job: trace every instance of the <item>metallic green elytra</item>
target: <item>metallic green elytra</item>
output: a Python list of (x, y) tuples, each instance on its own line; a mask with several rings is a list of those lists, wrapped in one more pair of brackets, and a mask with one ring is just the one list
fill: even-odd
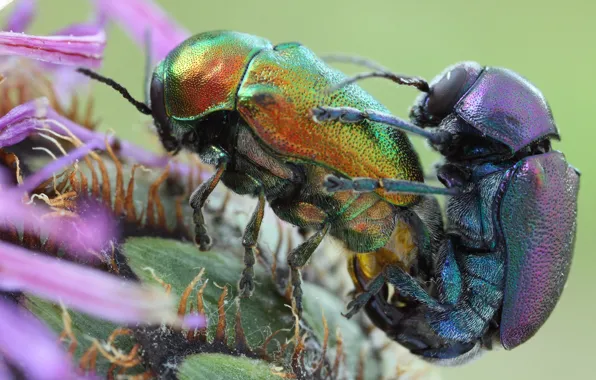
[[(381, 123), (369, 121), (348, 125), (339, 121), (321, 125), (314, 120), (310, 109), (322, 104), (388, 111), (357, 85), (348, 85), (330, 95), (326, 90), (346, 79), (345, 75), (330, 67), (308, 49), (297, 43), (288, 43), (275, 46), (262, 38), (231, 31), (200, 33), (181, 43), (154, 70), (150, 88), (150, 108), (164, 147), (171, 152), (184, 148), (198, 154), (204, 162), (216, 166), (216, 173), (191, 195), (190, 203), (193, 208), (197, 243), (203, 251), (211, 245), (201, 210), (210, 193), (220, 181), (236, 193), (255, 196), (260, 200), (243, 236), (246, 266), (240, 282), (241, 291), (250, 294), (254, 287), (252, 278), (255, 251), (266, 200), (281, 219), (295, 225), (317, 231), (306, 241), (288, 255), (297, 310), (301, 309), (300, 270), (327, 233), (340, 240), (349, 252), (368, 253), (383, 249), (394, 250), (394, 261), (409, 261), (419, 245), (428, 243), (429, 233), (423, 228), (410, 226), (426, 226), (422, 218), (431, 217), (440, 221), (438, 205), (434, 199), (418, 195), (385, 193), (383, 189), (364, 194), (329, 193), (322, 186), (328, 174), (350, 179), (357, 177), (387, 177), (420, 182), (423, 178), (418, 156), (404, 133)], [(401, 226), (399, 235), (395, 233), (398, 222)], [(425, 210), (423, 217), (418, 216), (418, 210)]]

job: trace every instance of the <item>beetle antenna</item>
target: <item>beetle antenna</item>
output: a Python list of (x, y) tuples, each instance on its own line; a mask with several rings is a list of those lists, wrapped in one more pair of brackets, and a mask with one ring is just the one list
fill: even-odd
[(387, 68), (376, 62), (368, 58), (363, 57), (355, 55), (346, 54), (340, 53), (334, 53), (326, 55), (320, 57), (324, 62), (331, 63), (335, 63), (333, 62), (352, 64), (358, 66), (365, 67), (371, 70), (389, 72)]
[(103, 76), (89, 69), (85, 68), (77, 68), (76, 71), (93, 79), (97, 81), (105, 84), (112, 88), (118, 92), (127, 100), (136, 107), (138, 111), (144, 114), (149, 115), (153, 114), (150, 107), (144, 103), (137, 100), (132, 97), (127, 89), (112, 79)]
[(327, 89), (327, 93), (332, 93), (348, 85), (361, 80), (369, 78), (383, 78), (388, 79), (400, 85), (405, 85), (417, 88), (419, 91), (428, 93), (430, 89), (428, 82), (422, 78), (393, 73), (386, 71), (376, 71), (372, 72), (361, 73), (348, 78), (337, 84)]

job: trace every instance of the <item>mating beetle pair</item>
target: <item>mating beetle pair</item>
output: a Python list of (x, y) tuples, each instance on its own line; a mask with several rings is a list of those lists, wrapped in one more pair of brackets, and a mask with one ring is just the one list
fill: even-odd
[[(355, 255), (352, 267), (357, 286), (368, 291), (354, 299), (352, 313), (364, 305), (370, 317), (397, 341), (426, 358), (450, 359), (472, 356), (482, 340), (500, 329), (502, 343), (510, 349), (531, 336), (551, 312), (567, 277), (575, 228), (577, 177), (559, 153), (551, 152), (547, 138), (557, 135), (545, 102), (534, 87), (507, 71), (481, 68), (473, 63), (459, 66), (432, 86), (417, 78), (396, 77), (397, 82), (414, 86), (428, 93), (414, 110), (415, 126), (392, 117), (382, 105), (353, 83), (342, 86), (346, 78), (299, 44), (291, 43), (274, 46), (264, 39), (236, 32), (213, 32), (196, 35), (175, 48), (154, 70), (150, 88), (150, 106), (134, 100), (120, 85), (86, 70), (79, 70), (116, 88), (143, 113), (152, 115), (165, 149), (173, 152), (185, 147), (218, 168), (191, 196), (198, 245), (207, 250), (210, 244), (201, 209), (219, 180), (237, 193), (255, 195), (259, 203), (244, 232), (245, 265), (239, 287), (247, 295), (254, 289), (252, 278), (255, 249), (266, 199), (280, 218), (295, 225), (315, 229), (315, 234), (288, 255), (297, 310), (301, 309), (300, 270), (327, 233), (341, 241)], [(401, 129), (422, 134), (445, 156), (446, 162), (438, 172), (445, 188), (425, 186), (418, 157)], [(445, 234), (439, 204), (430, 194), (452, 195), (448, 209), (448, 228)], [(510, 104), (498, 104), (503, 89), (523, 94)], [(386, 297), (386, 283), (392, 283), (403, 306), (399, 307)], [(438, 280), (438, 290), (419, 285), (418, 281)], [(522, 218), (535, 225), (535, 230), (520, 232), (526, 226)], [(359, 189), (368, 191), (327, 191), (323, 185), (327, 177), (329, 190)], [(377, 261), (378, 266), (367, 266), (364, 256)], [(325, 90), (342, 85), (332, 94)], [(535, 118), (542, 124), (533, 128)], [(324, 104), (335, 108), (316, 108)], [(434, 127), (431, 132), (420, 127)]]

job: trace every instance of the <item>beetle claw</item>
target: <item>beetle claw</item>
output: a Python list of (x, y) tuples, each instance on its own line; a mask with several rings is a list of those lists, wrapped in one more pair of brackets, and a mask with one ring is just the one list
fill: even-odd
[(240, 295), (240, 297), (245, 298), (250, 298), (255, 288), (254, 280), (253, 279), (252, 275), (245, 273), (244, 272), (239, 283)]
[(341, 315), (349, 319), (357, 313), (368, 303), (372, 296), (370, 292), (365, 292), (360, 294), (350, 302), (347, 306), (348, 312)]
[(199, 246), (199, 250), (205, 252), (203, 251), (208, 251), (211, 247), (213, 243), (213, 242), (210, 236), (206, 234), (199, 234), (201, 235), (196, 235), (195, 239), (195, 243)]

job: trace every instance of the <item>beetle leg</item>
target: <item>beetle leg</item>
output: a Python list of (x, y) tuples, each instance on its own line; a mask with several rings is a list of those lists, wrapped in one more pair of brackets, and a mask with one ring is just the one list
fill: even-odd
[(414, 278), (407, 273), (400, 267), (396, 265), (388, 265), (384, 270), (384, 276), (388, 282), (394, 286), (398, 290), (401, 295), (412, 298), (432, 309), (438, 311), (442, 311), (447, 309), (445, 305), (443, 305), (438, 301), (427, 293)]
[(346, 124), (352, 124), (361, 122), (367, 120), (388, 125), (407, 132), (418, 135), (427, 139), (434, 144), (442, 144), (447, 142), (451, 139), (451, 135), (446, 132), (431, 131), (420, 127), (405, 120), (397, 117), (390, 114), (368, 109), (363, 111), (352, 107), (340, 107), (320, 106), (312, 109), (311, 114), (314, 121), (320, 123), (332, 121), (339, 121)]
[(199, 246), (201, 251), (206, 251), (211, 247), (212, 241), (206, 229), (202, 208), (207, 199), (219, 182), (226, 168), (226, 164), (222, 163), (218, 168), (214, 175), (204, 182), (194, 191), (190, 197), (189, 203), (193, 210), (193, 219), (195, 226), (195, 241)]
[(328, 232), (330, 227), (330, 223), (327, 223), (307, 240), (288, 254), (288, 264), (291, 269), (291, 280), (293, 288), (293, 297), (294, 307), (298, 315), (301, 315), (302, 311), (302, 294), (301, 283), (302, 283), (300, 270), (307, 262), (310, 258), (312, 254), (320, 244), (324, 237)]
[(383, 275), (379, 275), (370, 282), (367, 287), (366, 291), (362, 292), (351, 301), (347, 306), (348, 312), (345, 314), (342, 313), (343, 316), (349, 319), (359, 311), (363, 307), (369, 302), (371, 298), (377, 294), (381, 289), (385, 282), (385, 278)]
[(242, 243), (245, 249), (244, 260), (244, 268), (241, 279), (239, 283), (239, 288), (242, 296), (249, 297), (252, 293), (254, 289), (254, 283), (253, 278), (254, 274), (255, 254), (259, 233), (264, 215), (265, 197), (263, 188), (261, 187), (258, 194), (258, 202), (255, 211), (245, 229)]
[(351, 179), (342, 178), (331, 175), (326, 177), (324, 185), (329, 192), (347, 191), (364, 192), (371, 192), (382, 188), (385, 192), (392, 193), (427, 194), (440, 195), (456, 195), (461, 193), (463, 189), (456, 187), (452, 188), (438, 187), (428, 185), (424, 183), (420, 182), (392, 179), (357, 178)]

